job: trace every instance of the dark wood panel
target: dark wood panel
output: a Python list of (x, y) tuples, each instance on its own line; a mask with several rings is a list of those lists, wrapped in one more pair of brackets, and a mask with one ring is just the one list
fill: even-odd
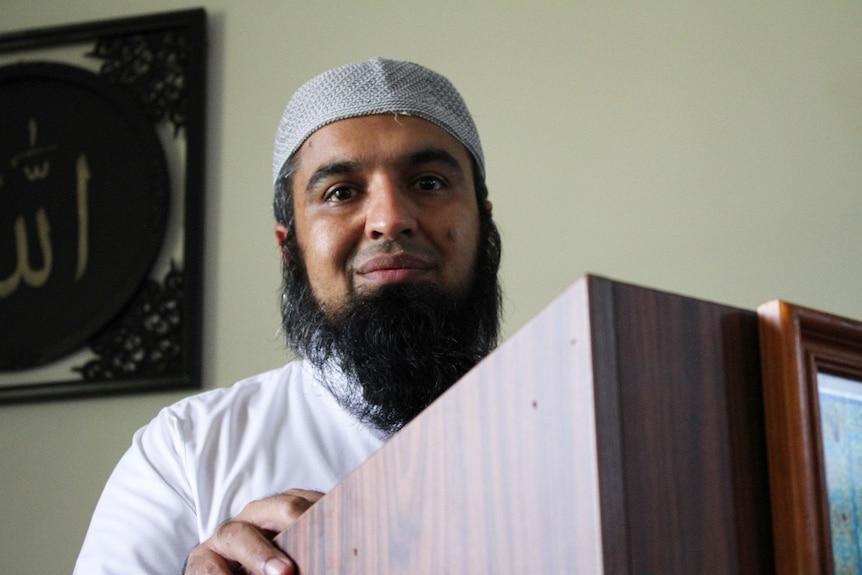
[(615, 283), (615, 315), (623, 464), (631, 573), (773, 573), (769, 513), (768, 489), (756, 317), (755, 313), (674, 295)]

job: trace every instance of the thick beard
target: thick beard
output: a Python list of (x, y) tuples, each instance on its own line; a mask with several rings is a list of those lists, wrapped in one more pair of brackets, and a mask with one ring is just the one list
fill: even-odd
[(497, 343), (501, 298), (497, 275), (499, 260), (499, 237), (489, 217), (483, 224), (483, 244), (478, 253), (475, 277), (466, 292), (452, 296), (434, 285), (416, 284), (386, 286), (369, 294), (352, 294), (345, 305), (334, 311), (324, 311), (312, 293), (298, 246), (290, 233), (284, 247), (289, 264), (285, 268), (282, 308), (283, 328), (288, 345), (316, 367), (325, 385), (342, 407), (359, 420), (390, 435), (411, 420), (490, 352)]

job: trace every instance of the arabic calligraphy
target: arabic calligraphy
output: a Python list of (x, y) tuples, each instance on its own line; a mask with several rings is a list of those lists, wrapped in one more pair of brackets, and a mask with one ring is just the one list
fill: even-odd
[[(16, 216), (13, 226), (15, 265), (13, 271), (5, 277), (0, 277), (0, 299), (10, 297), (22, 284), (34, 288), (41, 288), (49, 280), (54, 266), (54, 252), (51, 240), (51, 223), (45, 208), (41, 206), (36, 211), (33, 221), (40, 254), (41, 265), (35, 267), (31, 259), (28, 220), (23, 213)], [(77, 258), (74, 281), (80, 280), (86, 273), (89, 257), (89, 212), (88, 191), (91, 175), (86, 154), (81, 153), (76, 159), (74, 192), (76, 201), (77, 231)], [(20, 169), (26, 185), (45, 180), (50, 176), (52, 164), (51, 155), (57, 148), (57, 144), (39, 145), (38, 140), (38, 123), (35, 118), (30, 118), (28, 125), (28, 147), (11, 157), (9, 164), (12, 169)], [(5, 191), (6, 181), (0, 178), (0, 190)]]

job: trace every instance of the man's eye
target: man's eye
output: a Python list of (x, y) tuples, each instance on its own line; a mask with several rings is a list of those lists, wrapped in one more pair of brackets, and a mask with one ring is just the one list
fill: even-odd
[(425, 176), (418, 179), (415, 184), (418, 189), (424, 191), (433, 191), (441, 189), (444, 185), (442, 179), (435, 176)]
[(349, 188), (341, 187), (343, 188), (336, 188), (332, 190), (325, 196), (325, 200), (329, 202), (342, 202), (351, 199), (353, 196), (353, 191)]

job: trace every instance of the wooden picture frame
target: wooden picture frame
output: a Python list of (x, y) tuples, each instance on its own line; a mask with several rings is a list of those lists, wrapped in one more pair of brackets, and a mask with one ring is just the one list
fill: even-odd
[[(859, 515), (846, 512), (841, 469), (830, 454), (839, 437), (831, 425), (827, 408), (833, 402), (832, 381), (847, 389), (851, 418), (841, 423), (842, 427), (858, 424), (862, 410), (862, 323), (775, 299), (758, 307), (761, 342), (764, 400), (770, 479), (770, 486), (777, 572), (837, 575), (860, 572)], [(841, 450), (855, 450), (855, 467), (862, 465), (861, 440), (850, 437), (846, 429), (841, 432)], [(862, 490), (856, 489), (849, 494), (862, 500)], [(845, 480), (856, 481), (851, 473)], [(862, 474), (858, 474), (858, 483), (862, 485)]]
[[(135, 392), (200, 388), (201, 356), (206, 76), (206, 11), (197, 8), (0, 34), (0, 82), (8, 126), (0, 131), (0, 182), (6, 215), (0, 219), (0, 279), (5, 300), (0, 301), (0, 404)], [(53, 199), (69, 190), (68, 165), (75, 158), (88, 160), (77, 165), (77, 206)], [(140, 158), (142, 177), (121, 167), (120, 157)], [(68, 273), (70, 255), (60, 251), (76, 243), (78, 272)], [(127, 267), (135, 270), (124, 275), (118, 290), (108, 281)], [(50, 341), (60, 320), (69, 331)], [(58, 294), (74, 293), (75, 300), (60, 304)], [(106, 128), (109, 119), (122, 128), (133, 125), (128, 131)], [(155, 198), (139, 210), (133, 200)], [(40, 197), (38, 205), (27, 204), (34, 190)], [(134, 146), (139, 145), (153, 154), (140, 154)], [(144, 180), (145, 191), (137, 193), (138, 182)], [(133, 236), (131, 220), (140, 221)], [(149, 241), (147, 251), (135, 247)]]

